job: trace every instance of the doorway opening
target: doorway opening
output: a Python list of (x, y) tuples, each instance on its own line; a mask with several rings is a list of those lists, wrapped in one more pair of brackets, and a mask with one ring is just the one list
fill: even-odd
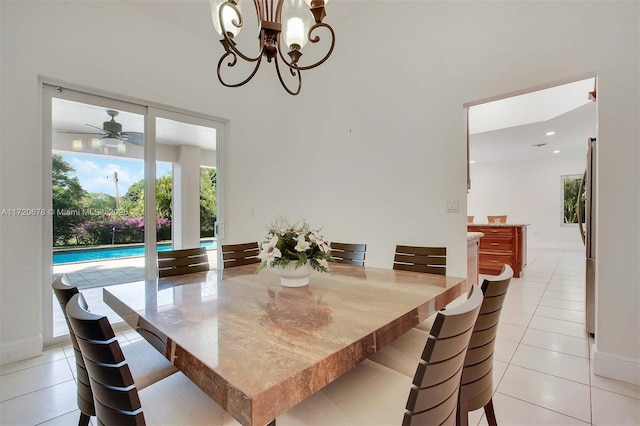
[(588, 139), (597, 135), (597, 104), (590, 95), (595, 95), (596, 77), (591, 76), (559, 84), (464, 105), (468, 113), (468, 165), (471, 184), (468, 192), (467, 215), (473, 215), (475, 224), (487, 223), (487, 215), (508, 215), (508, 222), (528, 224), (528, 243), (530, 247), (545, 248), (583, 249), (582, 241), (575, 222), (569, 223), (565, 217), (566, 213), (563, 180), (567, 176), (582, 175), (585, 169)]

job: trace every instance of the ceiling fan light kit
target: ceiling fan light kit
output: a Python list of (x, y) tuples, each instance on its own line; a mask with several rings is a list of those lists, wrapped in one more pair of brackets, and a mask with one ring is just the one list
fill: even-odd
[[(223, 37), (220, 41), (225, 50), (218, 63), (217, 70), (218, 79), (225, 87), (239, 87), (251, 80), (256, 73), (264, 57), (269, 63), (274, 62), (278, 79), (285, 90), (292, 95), (297, 95), (301, 88), (301, 71), (314, 68), (325, 62), (332, 53), (335, 43), (335, 35), (332, 27), (322, 21), (326, 15), (325, 6), (330, 0), (254, 0), (253, 5), (257, 17), (259, 29), (259, 53), (254, 57), (246, 56), (238, 48), (234, 39), (240, 32), (244, 23), (241, 7), (242, 0), (209, 0), (214, 28)], [(319, 33), (323, 31), (328, 32), (330, 44), (324, 56), (309, 65), (302, 65), (298, 63), (303, 55), (301, 51), (308, 42), (315, 44), (321, 40)], [(232, 69), (238, 62), (238, 57), (246, 62), (254, 64), (253, 69), (245, 79), (235, 83), (230, 83), (220, 74), (223, 64)], [(282, 78), (280, 61), (284, 64), (296, 83), (290, 88)], [(287, 56), (283, 55), (283, 48), (288, 49)]]
[(119, 139), (106, 136), (102, 138), (101, 137), (100, 143), (101, 145), (109, 147), (117, 147), (124, 142), (120, 139)]

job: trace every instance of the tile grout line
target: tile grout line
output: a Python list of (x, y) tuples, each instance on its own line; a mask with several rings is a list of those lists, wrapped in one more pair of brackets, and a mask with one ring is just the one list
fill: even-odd
[[(582, 323), (585, 328), (585, 331), (587, 343), (588, 376), (589, 388), (589, 416), (590, 422), (593, 426), (593, 394), (592, 371), (592, 366), (591, 351), (589, 337), (589, 333), (586, 332), (586, 323)], [(563, 251), (563, 257), (566, 255)], [(585, 304), (585, 301), (581, 302)]]
[[(528, 330), (528, 324), (526, 328), (525, 326), (525, 331), (518, 341), (515, 349), (509, 358), (509, 359), (507, 363), (507, 367), (497, 383), (495, 384), (494, 388), (494, 392), (493, 394), (497, 393), (497, 390), (499, 386), (502, 382), (507, 371), (511, 365), (512, 360), (516, 353), (522, 339), (526, 333), (527, 328)], [(484, 413), (480, 420), (481, 421), (484, 415)], [(511, 283), (509, 287), (510, 289), (511, 287)], [(532, 264), (535, 260), (531, 262)], [(494, 341), (494, 346), (495, 344), (495, 339)], [(537, 306), (536, 304), (536, 308), (537, 310)], [(532, 313), (532, 317), (533, 319), (533, 315)], [(500, 324), (498, 324), (499, 328)], [(495, 353), (495, 349), (494, 347), (494, 351)], [(539, 254), (538, 257), (540, 256)], [(508, 292), (507, 295), (508, 297)], [(506, 298), (505, 301), (506, 303)], [(503, 307), (504, 309), (504, 304)], [(534, 312), (535, 314), (535, 309)], [(529, 322), (530, 323), (531, 319)], [(496, 338), (497, 340), (497, 335)], [(492, 369), (493, 371), (493, 366)]]
[(0, 404), (3, 404), (9, 401), (10, 401), (30, 395), (41, 391), (47, 389), (67, 383), (72, 381), (76, 383), (75, 377), (73, 377), (69, 380), (66, 380), (61, 382), (45, 386), (13, 397), (0, 401)]
[(562, 377), (552, 373), (549, 373), (537, 370), (533, 368), (528, 367), (516, 364), (511, 364), (511, 363), (508, 365), (513, 365), (516, 367), (520, 368), (537, 373), (546, 375), (552, 377), (568, 381), (577, 384), (591, 388), (591, 385), (576, 381), (576, 380), (565, 378), (567, 377)]
[[(561, 351), (547, 348), (545, 347), (538, 346), (531, 344), (522, 342), (522, 345), (539, 349), (557, 353), (564, 355), (572, 356), (577, 358), (589, 360), (588, 354), (586, 357), (585, 357), (566, 352)], [(570, 336), (561, 335), (559, 336), (568, 337), (572, 337)]]
[(579, 418), (572, 416), (571, 415), (554, 410), (548, 407), (541, 406), (517, 397), (500, 392), (496, 391), (494, 395), (498, 393), (504, 396), (515, 399), (530, 405), (544, 409), (563, 416), (578, 420), (579, 421), (586, 424), (592, 424), (592, 422), (586, 422), (583, 420)]
[[(527, 346), (532, 346), (521, 342), (530, 326), (531, 322), (541, 304), (543, 298), (556, 271), (561, 260), (565, 253), (559, 258), (551, 275), (546, 283), (544, 292), (537, 304), (535, 309), (531, 316), (531, 319), (525, 328), (525, 332), (518, 342), (515, 350), (508, 363), (507, 370), (511, 365), (541, 374), (548, 374), (549, 376), (558, 378), (589, 387), (590, 409), (589, 414), (589, 420), (588, 424), (592, 424), (592, 412), (593, 410), (591, 402), (591, 377), (589, 373), (589, 383), (588, 385), (568, 379), (532, 369), (514, 364), (511, 363), (521, 344)], [(503, 380), (506, 373), (506, 369), (499, 382), (495, 386), (494, 395), (497, 393), (520, 400), (528, 404), (532, 405), (569, 417), (574, 418), (580, 421), (585, 422), (582, 420), (568, 415), (531, 402), (522, 400), (509, 395), (498, 392), (498, 387)], [(543, 332), (547, 330), (539, 330)], [(589, 359), (589, 366), (590, 364), (590, 356)], [(538, 329), (532, 328), (532, 329), (536, 330)]]
[[(588, 368), (589, 394), (589, 416), (590, 422), (593, 426), (593, 391), (592, 378), (592, 374), (591, 370), (592, 366), (591, 352), (589, 338), (589, 333), (586, 332), (586, 323), (584, 323), (586, 338), (587, 342)], [(563, 251), (563, 257), (566, 255)], [(586, 277), (585, 279), (585, 287), (586, 285)], [(581, 303), (586, 303), (586, 300)]]

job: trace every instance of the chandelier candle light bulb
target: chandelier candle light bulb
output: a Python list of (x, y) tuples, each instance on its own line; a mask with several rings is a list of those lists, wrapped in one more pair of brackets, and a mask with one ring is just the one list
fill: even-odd
[(285, 5), (289, 5), (283, 11), (282, 20), (284, 24), (283, 28), (284, 40), (287, 47), (292, 50), (299, 50), (305, 47), (307, 43), (309, 29), (314, 25), (313, 16), (304, 0), (291, 0)]
[(210, 5), (214, 27), (216, 31), (219, 35), (223, 36), (223, 29), (231, 39), (232, 38), (238, 35), (241, 29), (241, 25), (239, 25), (241, 21), (240, 15), (241, 11), (239, 1), (234, 4), (235, 8), (233, 6), (225, 7), (220, 7), (225, 3), (230, 3), (226, 0), (210, 0)]
[(285, 39), (286, 37), (286, 43), (289, 48), (293, 50), (296, 49), (301, 49), (306, 44), (305, 27), (304, 23), (302, 19), (298, 17), (293, 17), (288, 19), (286, 26)]

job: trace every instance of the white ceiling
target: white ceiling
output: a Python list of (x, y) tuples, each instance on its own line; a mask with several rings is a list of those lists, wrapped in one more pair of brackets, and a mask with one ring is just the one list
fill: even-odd
[[(52, 127), (54, 132), (96, 133), (96, 137), (100, 137), (98, 129), (93, 129), (90, 125), (102, 128), (104, 120), (109, 122), (110, 118), (106, 111), (110, 108), (54, 98), (52, 109)], [(158, 144), (171, 145), (191, 145), (210, 150), (216, 150), (216, 129), (162, 118), (158, 118), (156, 128), (156, 140)], [(139, 132), (144, 133), (144, 119), (143, 115), (120, 110), (114, 120), (121, 124), (123, 132)], [(73, 137), (73, 133), (68, 136)]]
[[(567, 156), (585, 156), (587, 138), (597, 136), (596, 102), (588, 101), (588, 92), (594, 90), (594, 78), (574, 83), (471, 107), (469, 114), (470, 140), (470, 160), (477, 164), (550, 158), (556, 155)], [(556, 134), (547, 137), (546, 133), (552, 131)]]

